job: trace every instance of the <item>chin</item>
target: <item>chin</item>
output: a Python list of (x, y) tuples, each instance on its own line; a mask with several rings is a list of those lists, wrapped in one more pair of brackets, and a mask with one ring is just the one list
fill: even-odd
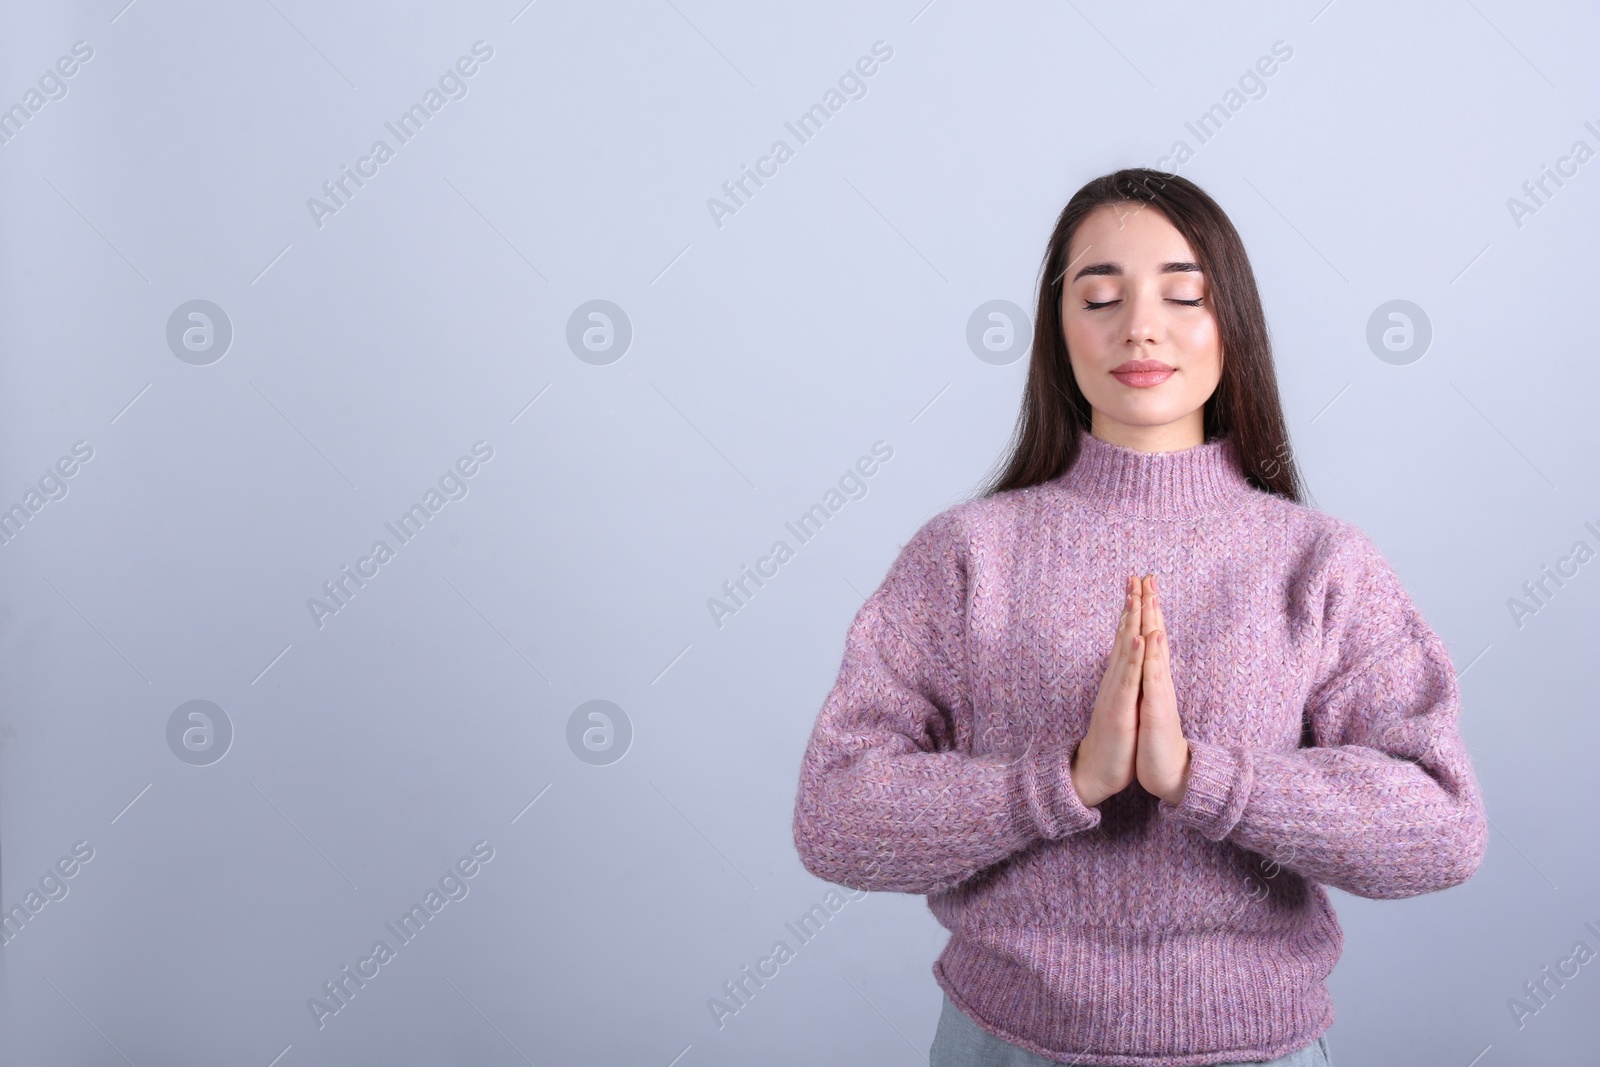
[(1149, 427), (1163, 426), (1178, 421), (1191, 413), (1195, 408), (1163, 401), (1152, 403), (1123, 403), (1098, 406), (1100, 410), (1119, 422), (1130, 426)]

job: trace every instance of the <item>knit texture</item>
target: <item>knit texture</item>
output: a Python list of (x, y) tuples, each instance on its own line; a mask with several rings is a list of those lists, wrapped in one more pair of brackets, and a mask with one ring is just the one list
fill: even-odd
[[(1456, 886), (1474, 874), (1488, 844), (1487, 820), (1477, 780), (1458, 729), (1459, 689), (1449, 656), (1376, 546), (1353, 524), (1253, 487), (1227, 438), (1173, 453), (1143, 453), (1084, 434), (1076, 463), (1052, 482), (955, 505), (920, 527), (848, 627), (842, 666), (803, 755), (792, 832), (802, 863), (819, 878), (856, 889), (926, 894), (931, 912), (952, 933), (932, 972), (953, 1003), (991, 1034), (1043, 1056), (1073, 1063), (1170, 1067), (1278, 1058), (1315, 1040), (1335, 1019), (1325, 981), (1344, 941), (1324, 884), (1367, 898), (1404, 898)], [(1086, 733), (1131, 574), (1156, 573), (1180, 718), (1192, 755), (1186, 791), (1176, 807), (1134, 784), (1090, 809), (1075, 794), (1068, 761)]]

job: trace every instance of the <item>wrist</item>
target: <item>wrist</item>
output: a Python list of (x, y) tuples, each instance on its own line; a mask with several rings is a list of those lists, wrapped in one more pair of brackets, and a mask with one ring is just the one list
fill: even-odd
[(1104, 792), (1091, 781), (1086, 780), (1086, 776), (1080, 775), (1075, 766), (1076, 758), (1075, 751), (1069, 763), (1069, 775), (1073, 791), (1085, 807), (1094, 807), (1105, 799), (1108, 794)]
[(1184, 763), (1178, 786), (1172, 795), (1165, 798), (1167, 803), (1175, 807), (1181, 804), (1183, 798), (1186, 793), (1192, 762), (1192, 749), (1186, 741)]

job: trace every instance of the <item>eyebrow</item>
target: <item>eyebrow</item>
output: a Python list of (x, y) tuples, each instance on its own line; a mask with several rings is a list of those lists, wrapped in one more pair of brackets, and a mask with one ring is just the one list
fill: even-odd
[[(1072, 280), (1091, 275), (1110, 276), (1121, 276), (1125, 273), (1121, 264), (1113, 262), (1101, 262), (1087, 265), (1074, 274)], [(1165, 262), (1159, 266), (1158, 272), (1163, 274), (1189, 272), (1203, 273), (1199, 265), (1190, 261)]]

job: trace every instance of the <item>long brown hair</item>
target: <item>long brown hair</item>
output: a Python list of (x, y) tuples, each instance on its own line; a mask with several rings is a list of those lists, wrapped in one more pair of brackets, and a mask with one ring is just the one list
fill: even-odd
[(1254, 276), (1240, 236), (1220, 206), (1194, 183), (1178, 175), (1145, 168), (1122, 169), (1088, 182), (1072, 196), (1058, 218), (1043, 260), (1029, 372), (1006, 466), (980, 494), (984, 497), (1049, 481), (1068, 470), (1078, 455), (1080, 435), (1090, 432), (1091, 408), (1072, 371), (1062, 323), (1063, 279), (1069, 266), (1065, 261), (1072, 236), (1089, 212), (1106, 204), (1144, 205), (1160, 212), (1187, 241), (1208, 281), (1223, 355), (1221, 379), (1202, 410), (1206, 442), (1229, 436), (1250, 483), (1301, 504), (1302, 483), (1289, 446), (1264, 315)]

